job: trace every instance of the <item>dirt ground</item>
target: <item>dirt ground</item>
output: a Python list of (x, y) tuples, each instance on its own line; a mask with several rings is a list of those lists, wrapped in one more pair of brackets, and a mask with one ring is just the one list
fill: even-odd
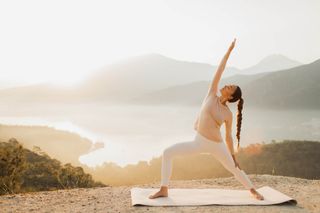
[[(264, 186), (269, 186), (297, 200), (297, 205), (288, 204), (265, 206), (223, 206), (219, 205), (201, 206), (161, 207), (139, 206), (132, 206), (131, 202), (130, 189), (133, 187), (142, 187), (159, 188), (159, 182), (129, 186), (77, 189), (50, 191), (34, 192), (0, 196), (0, 212), (87, 212), (168, 212), (239, 212), (254, 213), (265, 212), (272, 213), (279, 212), (283, 213), (290, 212), (320, 212), (320, 180), (310, 180), (290, 177), (266, 175), (251, 175), (250, 173), (249, 177), (257, 188)], [(233, 177), (208, 179), (181, 181), (177, 180), (171, 180), (171, 188), (191, 188), (195, 187), (200, 188), (214, 188), (243, 189), (242, 185)]]

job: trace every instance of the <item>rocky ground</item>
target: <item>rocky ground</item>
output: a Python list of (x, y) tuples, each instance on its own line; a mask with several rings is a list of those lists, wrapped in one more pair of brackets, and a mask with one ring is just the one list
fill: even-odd
[[(159, 182), (147, 184), (141, 184), (132, 186), (110, 187), (63, 190), (26, 193), (0, 196), (0, 212), (99, 212), (202, 212), (242, 212), (251, 213), (266, 212), (270, 213), (279, 212), (283, 213), (288, 212), (320, 212), (320, 180), (311, 180), (289, 177), (266, 175), (248, 175), (257, 188), (264, 186), (269, 186), (297, 200), (297, 205), (286, 204), (267, 206), (221, 206), (217, 205), (203, 206), (164, 207), (137, 206), (135, 207), (131, 205), (130, 189), (133, 187), (150, 187), (158, 188)], [(231, 189), (243, 189), (239, 182), (237, 182), (233, 176), (228, 178), (208, 179), (181, 181), (171, 180), (171, 187), (188, 188), (209, 188), (220, 187)]]

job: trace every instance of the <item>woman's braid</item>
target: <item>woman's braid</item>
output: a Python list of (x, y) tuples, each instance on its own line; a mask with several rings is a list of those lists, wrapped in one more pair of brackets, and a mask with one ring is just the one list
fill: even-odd
[(237, 131), (236, 135), (238, 142), (237, 146), (237, 150), (239, 150), (240, 144), (240, 135), (242, 120), (242, 112), (244, 100), (241, 97), (238, 102), (237, 109), (238, 107), (237, 118)]

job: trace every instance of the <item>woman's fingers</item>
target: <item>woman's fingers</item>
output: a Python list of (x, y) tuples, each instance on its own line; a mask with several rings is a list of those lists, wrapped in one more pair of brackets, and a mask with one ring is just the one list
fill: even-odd
[(229, 48), (231, 50), (234, 48), (236, 40), (236, 39), (235, 37)]
[(241, 170), (241, 168), (239, 164), (237, 163), (238, 168)]
[(235, 166), (239, 168), (241, 170), (240, 166), (238, 162), (235, 162)]

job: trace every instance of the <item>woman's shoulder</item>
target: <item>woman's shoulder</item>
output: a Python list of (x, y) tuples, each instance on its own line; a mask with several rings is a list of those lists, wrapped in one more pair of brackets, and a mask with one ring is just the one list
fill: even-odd
[(215, 93), (209, 93), (208, 95), (207, 93), (206, 99), (217, 99), (218, 97), (219, 96)]
[(207, 94), (207, 95), (204, 99), (202, 105), (207, 106), (213, 107), (212, 106), (212, 104), (215, 104), (213, 103), (217, 104), (217, 100), (218, 96), (215, 94)]

